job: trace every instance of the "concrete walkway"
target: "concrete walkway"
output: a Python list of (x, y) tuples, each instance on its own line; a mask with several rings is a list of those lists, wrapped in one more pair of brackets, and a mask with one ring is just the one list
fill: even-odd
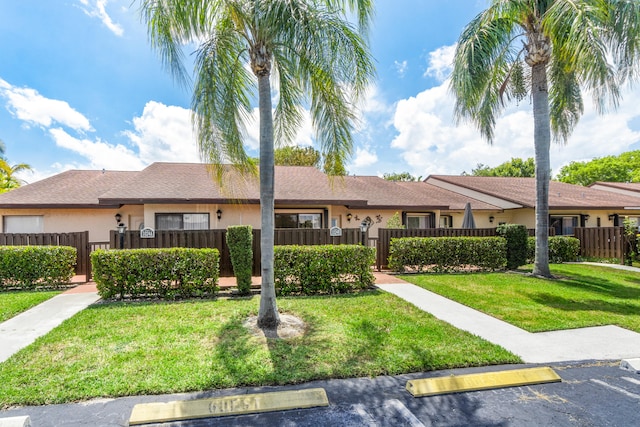
[(59, 325), (64, 321), (100, 299), (94, 285), (88, 284), (75, 287), (44, 302), (0, 324), (0, 363), (6, 360), (15, 353), (33, 342), (39, 337), (44, 335)]
[[(390, 275), (386, 284), (384, 275), (377, 275), (376, 284), (380, 289), (392, 293), (440, 319), (458, 328), (469, 332), (501, 346), (522, 358), (525, 363), (547, 363), (582, 360), (608, 360), (631, 359), (640, 357), (640, 334), (617, 326), (604, 326), (538, 333), (531, 333), (488, 315), (448, 299), (415, 285), (404, 282)], [(640, 272), (640, 269), (631, 267), (606, 265), (610, 267)]]

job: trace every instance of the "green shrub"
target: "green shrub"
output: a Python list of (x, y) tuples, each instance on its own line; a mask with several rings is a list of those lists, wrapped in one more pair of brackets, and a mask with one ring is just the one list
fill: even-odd
[(170, 248), (166, 249), (97, 250), (91, 253), (91, 258), (94, 278), (101, 298), (116, 298), (156, 297), (168, 299), (207, 296), (216, 295), (219, 275), (219, 251), (215, 249)]
[(504, 237), (506, 241), (507, 269), (517, 269), (518, 267), (527, 263), (527, 246), (528, 232), (526, 226), (517, 224), (504, 224), (497, 227), (496, 231), (498, 236)]
[[(549, 263), (555, 263), (572, 262), (577, 261), (580, 250), (580, 242), (578, 238), (567, 236), (549, 236)], [(527, 262), (532, 264), (535, 260), (535, 237), (529, 237), (527, 247)]]
[(74, 268), (78, 254), (76, 248), (64, 246), (0, 246), (0, 283), (1, 287), (32, 289), (37, 286), (50, 287), (58, 287), (69, 283), (74, 274)]
[(441, 237), (433, 238), (413, 237), (405, 238), (391, 239), (390, 247), (389, 266), (393, 270), (402, 271), (408, 268), (417, 271), (431, 271), (440, 272), (463, 271), (470, 269), (488, 271), (503, 269), (506, 265), (506, 240), (501, 237)]
[(320, 294), (338, 294), (366, 288), (374, 284), (374, 278), (371, 268), (375, 260), (375, 249), (360, 245), (320, 245), (316, 246), (275, 246), (274, 255), (275, 284), (277, 292), (282, 295), (299, 294), (307, 295)]
[(229, 250), (237, 287), (240, 294), (245, 295), (250, 293), (253, 264), (253, 258), (252, 241), (253, 239), (251, 226), (229, 226), (226, 232), (226, 239)]

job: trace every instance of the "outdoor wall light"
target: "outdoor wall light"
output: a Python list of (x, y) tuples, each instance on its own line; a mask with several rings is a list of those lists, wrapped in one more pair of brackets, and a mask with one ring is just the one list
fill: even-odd
[(589, 214), (585, 214), (584, 217), (585, 221), (589, 220), (590, 216)]
[(347, 213), (346, 216), (347, 221), (350, 222), (352, 218), (352, 214), (351, 213)]
[(608, 218), (611, 222), (612, 221), (615, 219), (615, 214), (612, 214), (608, 216)]
[(219, 220), (221, 220), (222, 214), (222, 212), (219, 208), (216, 212), (217, 218)]
[(116, 223), (119, 224), (121, 220), (122, 217), (120, 213), (116, 213), (115, 216)]
[(489, 222), (492, 223), (493, 223), (495, 219), (494, 216), (489, 216)]

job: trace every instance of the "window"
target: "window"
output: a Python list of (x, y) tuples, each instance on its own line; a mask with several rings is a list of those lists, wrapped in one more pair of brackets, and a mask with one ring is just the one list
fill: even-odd
[(322, 214), (318, 213), (275, 213), (275, 228), (309, 228), (318, 229), (322, 227)]
[(416, 229), (433, 228), (434, 223), (432, 214), (407, 214), (406, 223), (408, 229)]
[(550, 216), (550, 226), (555, 229), (555, 235), (574, 235), (574, 228), (578, 226), (578, 216)]
[(156, 214), (156, 229), (161, 230), (198, 230), (209, 229), (209, 213), (173, 213), (171, 214)]
[(453, 227), (453, 223), (452, 216), (448, 215), (441, 215), (439, 219), (439, 227), (442, 228), (451, 228)]
[(4, 222), (3, 227), (4, 233), (43, 233), (44, 229), (43, 216), (39, 216), (35, 215), (31, 216), (24, 215), (18, 215), (14, 216), (4, 216)]

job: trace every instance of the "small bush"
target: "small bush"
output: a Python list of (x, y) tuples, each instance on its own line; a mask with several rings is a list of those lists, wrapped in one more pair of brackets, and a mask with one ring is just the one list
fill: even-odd
[(116, 298), (156, 297), (168, 299), (209, 296), (216, 295), (219, 275), (219, 251), (215, 249), (170, 248), (166, 249), (97, 250), (91, 254), (93, 274), (101, 298)]
[(528, 232), (526, 226), (515, 224), (504, 224), (497, 227), (496, 231), (498, 235), (506, 239), (507, 269), (517, 269), (518, 267), (527, 263), (527, 246)]
[(415, 271), (427, 271), (444, 272), (473, 270), (490, 271), (502, 269), (506, 266), (506, 239), (499, 237), (444, 237), (430, 238), (415, 237), (391, 239), (390, 247), (389, 266), (392, 270), (401, 271), (409, 268)]
[(251, 226), (231, 226), (227, 228), (226, 237), (227, 244), (229, 248), (231, 260), (238, 290), (240, 294), (245, 295), (250, 293), (253, 264), (253, 256), (252, 243), (253, 239)]
[(366, 288), (374, 284), (374, 278), (371, 268), (375, 260), (375, 249), (360, 245), (320, 245), (316, 246), (275, 246), (274, 255), (275, 284), (277, 292), (282, 295), (299, 294), (307, 295), (320, 294), (338, 294)]
[(32, 289), (37, 286), (48, 287), (58, 287), (69, 283), (74, 274), (74, 268), (78, 254), (76, 248), (64, 246), (1, 246), (0, 251), (0, 283), (2, 287)]
[[(580, 242), (578, 238), (567, 236), (549, 236), (549, 262), (554, 263), (573, 262), (577, 261), (580, 250)], [(527, 247), (527, 262), (532, 264), (535, 260), (535, 237), (529, 237)]]

